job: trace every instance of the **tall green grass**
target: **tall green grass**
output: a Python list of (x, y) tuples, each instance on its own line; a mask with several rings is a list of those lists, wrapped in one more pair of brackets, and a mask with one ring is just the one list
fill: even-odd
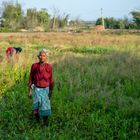
[[(113, 48), (108, 50), (101, 48), (94, 48), (89, 51), (93, 53), (90, 53), (85, 49), (83, 54), (83, 48), (78, 48), (78, 50), (70, 52), (69, 49), (64, 51), (58, 51), (54, 49), (50, 56), (50, 62), (52, 62), (55, 85), (53, 95), (51, 100), (52, 110), (53, 113), (49, 120), (50, 122), (49, 126), (46, 128), (36, 124), (35, 120), (32, 114), (32, 100), (28, 98), (28, 87), (27, 87), (31, 63), (35, 61), (35, 57), (31, 55), (25, 54), (17, 62), (0, 62), (4, 67), (0, 72), (0, 76), (3, 80), (0, 84), (1, 88), (0, 111), (0, 139), (3, 140), (9, 139), (10, 140), (14, 139), (33, 140), (45, 140), (47, 139), (54, 140), (58, 139), (63, 140), (80, 140), (78, 139), (87, 140), (103, 140), (107, 139), (111, 140), (118, 139), (122, 140), (131, 139), (140, 139), (140, 78), (139, 80), (140, 73), (140, 58), (136, 48), (134, 45), (133, 49), (123, 49), (123, 51)], [(36, 53), (36, 48), (32, 51)], [(96, 54), (95, 50), (99, 50)], [(38, 45), (37, 49), (40, 48)]]

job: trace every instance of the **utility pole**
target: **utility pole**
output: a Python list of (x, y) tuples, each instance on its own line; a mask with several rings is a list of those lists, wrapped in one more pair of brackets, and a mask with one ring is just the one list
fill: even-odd
[(103, 9), (101, 7), (101, 15), (102, 25), (105, 30), (104, 22), (103, 13)]

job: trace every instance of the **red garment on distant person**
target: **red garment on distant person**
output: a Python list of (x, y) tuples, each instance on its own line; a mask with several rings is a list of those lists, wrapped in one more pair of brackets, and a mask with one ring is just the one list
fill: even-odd
[(50, 64), (46, 63), (43, 64), (39, 63), (34, 63), (31, 68), (29, 82), (29, 86), (30, 88), (32, 84), (33, 84), (38, 87), (48, 87), (49, 85), (49, 89), (52, 90), (53, 88), (53, 83), (54, 85), (52, 74), (52, 66)]
[(7, 56), (11, 56), (16, 53), (16, 50), (12, 47), (11, 46), (6, 49), (6, 54)]

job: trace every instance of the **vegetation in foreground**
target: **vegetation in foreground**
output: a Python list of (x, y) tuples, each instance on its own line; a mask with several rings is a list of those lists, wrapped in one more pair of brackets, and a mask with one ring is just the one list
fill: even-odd
[[(0, 44), (3, 52), (9, 41), (16, 45), (20, 45), (25, 49), (18, 60), (12, 60), (9, 62), (5, 59), (0, 63), (1, 67), (0, 72), (0, 85), (1, 89), (0, 94), (0, 140), (13, 139), (29, 140), (62, 139), (72, 139), (81, 140), (96, 139), (101, 140), (108, 139), (110, 140), (119, 139), (123, 140), (128, 139), (134, 139), (136, 140), (140, 138), (140, 71), (139, 73), (140, 65), (140, 54), (139, 56), (140, 44), (139, 37), (132, 35), (118, 36), (114, 35), (110, 36), (103, 35), (95, 36), (91, 35), (86, 41), (84, 35), (78, 35), (74, 36), (74, 42), (72, 36), (64, 36), (62, 41), (62, 36), (58, 36), (55, 33), (55, 41), (46, 35), (46, 41), (42, 42), (42, 38), (39, 38), (40, 42), (38, 43), (32, 38), (22, 38), (23, 43), (20, 41), (20, 37), (11, 37), (13, 38), (6, 37), (1, 39)], [(50, 51), (50, 62), (52, 63), (54, 72), (55, 87), (53, 97), (51, 98), (53, 114), (50, 118), (50, 125), (46, 128), (42, 127), (39, 125), (31, 125), (35, 123), (32, 114), (32, 104), (31, 99), (28, 98), (28, 89), (27, 87), (29, 71), (32, 62), (36, 61), (37, 49), (47, 47)], [(97, 43), (95, 44), (91, 44), (92, 41)]]

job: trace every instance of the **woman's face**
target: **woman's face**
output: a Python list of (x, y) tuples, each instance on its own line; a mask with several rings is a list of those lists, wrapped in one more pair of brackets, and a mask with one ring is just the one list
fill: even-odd
[(41, 52), (39, 56), (38, 56), (40, 64), (41, 63), (42, 63), (46, 62), (47, 58), (46, 54), (47, 53), (43, 52), (42, 53)]

